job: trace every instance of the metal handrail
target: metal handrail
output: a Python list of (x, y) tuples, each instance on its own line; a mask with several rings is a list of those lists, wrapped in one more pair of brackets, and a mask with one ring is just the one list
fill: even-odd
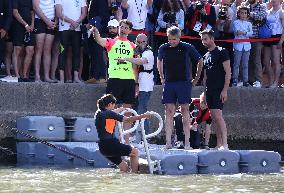
[(146, 139), (153, 137), (157, 135), (162, 131), (163, 127), (163, 120), (161, 116), (157, 113), (153, 111), (149, 111), (148, 114), (149, 112), (152, 116), (154, 115), (157, 119), (158, 117), (159, 122), (159, 126), (157, 130), (155, 132), (145, 135)]
[[(124, 135), (134, 132), (138, 127), (139, 125), (139, 120), (136, 120), (134, 126), (131, 128), (127, 130), (123, 130), (123, 123), (119, 122), (118, 123), (118, 127), (121, 131), (121, 136), (122, 134), (121, 139), (124, 144)], [(128, 108), (127, 108), (119, 114), (123, 115), (128, 112), (132, 113), (135, 117), (136, 116), (138, 115), (136, 111), (132, 109)]]

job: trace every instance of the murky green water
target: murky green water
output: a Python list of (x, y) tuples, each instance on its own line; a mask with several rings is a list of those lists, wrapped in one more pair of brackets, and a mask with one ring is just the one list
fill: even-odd
[(0, 167), (0, 192), (70, 192), (74, 193), (85, 192), (102, 192), (106, 193), (113, 192), (153, 192), (157, 193), (178, 192), (236, 192), (284, 192), (284, 167), (280, 174), (258, 175), (237, 174), (233, 175), (199, 175), (177, 176), (161, 176), (145, 174), (121, 174), (118, 170), (110, 169), (69, 169), (39, 168), (27, 169), (12, 167)]

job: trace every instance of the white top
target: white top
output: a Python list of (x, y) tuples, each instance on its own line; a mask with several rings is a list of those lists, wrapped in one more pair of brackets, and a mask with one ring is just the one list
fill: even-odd
[(268, 11), (267, 20), (272, 31), (272, 35), (282, 34), (282, 29), (283, 29), (280, 16), (282, 14), (282, 10), (281, 8), (275, 12), (271, 11), (273, 10), (271, 9)]
[[(56, 5), (61, 5), (62, 7), (62, 14), (67, 17), (75, 21), (79, 19), (81, 15), (82, 11), (81, 10), (82, 8), (87, 6), (85, 0), (55, 0)], [(59, 31), (62, 31), (69, 30), (71, 24), (64, 21), (60, 19), (59, 22)], [(76, 31), (80, 31), (80, 26), (79, 26), (74, 30)]]
[[(235, 37), (235, 39), (249, 39), (249, 37), (253, 35), (252, 26), (251, 22), (237, 19), (233, 23), (233, 30)], [(234, 50), (241, 51), (246, 50), (244, 51), (249, 51), (251, 49), (251, 45), (250, 42), (234, 42), (233, 44)], [(244, 35), (237, 35), (236, 32), (239, 31), (246, 32), (246, 34)]]
[(128, 7), (127, 12), (128, 10), (128, 16), (127, 20), (131, 21), (133, 25), (133, 29), (139, 30), (144, 29), (145, 29), (145, 24), (147, 16), (148, 8), (147, 4), (147, 0), (128, 0)]
[[(41, 9), (45, 16), (51, 20), (53, 20), (55, 17), (55, 1), (53, 0), (40, 0), (39, 4), (39, 8)], [(35, 14), (35, 18), (41, 18), (36, 14)]]
[[(153, 91), (154, 83), (153, 79), (154, 77), (153, 72), (149, 73), (145, 72), (140, 72), (138, 78), (139, 87), (139, 91), (144, 91), (146, 92)], [(145, 58), (149, 61), (147, 62), (149, 63), (143, 64), (143, 66), (145, 70), (149, 70), (153, 69), (154, 63), (154, 56), (152, 51), (151, 50), (147, 50), (142, 53), (142, 57), (140, 58)]]

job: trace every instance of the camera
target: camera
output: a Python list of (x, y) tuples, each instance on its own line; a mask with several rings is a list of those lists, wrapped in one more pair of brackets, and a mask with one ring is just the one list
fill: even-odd
[(116, 2), (112, 2), (111, 5), (111, 9), (110, 7), (111, 11), (112, 15), (113, 14), (117, 11), (118, 11), (118, 7), (119, 7)]
[(204, 8), (205, 4), (201, 1), (197, 1), (196, 4), (196, 9), (198, 10), (202, 10)]
[(228, 7), (226, 6), (221, 6), (218, 16), (218, 19), (222, 20), (226, 20), (227, 16)]
[(164, 21), (172, 26), (172, 25), (176, 25), (176, 17), (175, 13), (168, 12), (170, 13), (166, 13), (164, 16), (163, 21)]

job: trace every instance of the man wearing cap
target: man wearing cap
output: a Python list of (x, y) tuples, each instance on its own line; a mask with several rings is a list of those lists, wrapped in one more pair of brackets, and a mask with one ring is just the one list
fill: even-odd
[(118, 34), (118, 30), (119, 22), (115, 19), (110, 20), (108, 23), (108, 27), (107, 25), (108, 29), (108, 37), (111, 38), (115, 38)]

